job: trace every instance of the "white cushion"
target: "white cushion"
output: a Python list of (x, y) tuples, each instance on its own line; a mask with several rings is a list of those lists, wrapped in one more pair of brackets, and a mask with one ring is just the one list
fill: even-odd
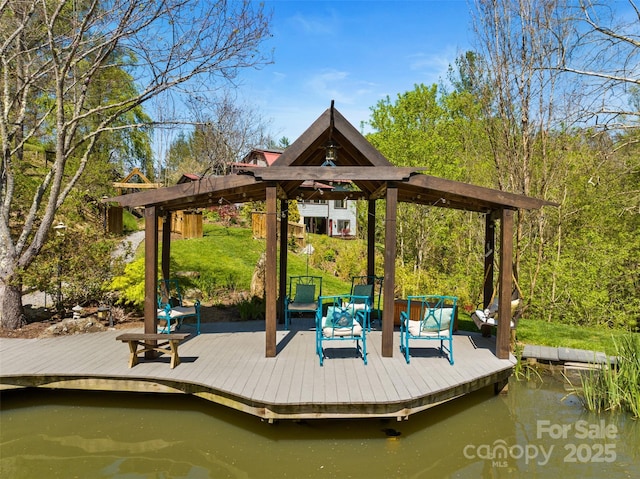
[[(487, 324), (493, 326), (497, 326), (498, 323), (497, 318), (489, 318), (484, 322)], [(515, 325), (514, 321), (510, 321), (510, 327), (514, 329)]]
[[(169, 315), (170, 319), (186, 316), (192, 315), (196, 315), (196, 310), (195, 306), (189, 307), (176, 306), (170, 310)], [(157, 309), (157, 316), (161, 318), (167, 318), (166, 310), (162, 309)]]
[(313, 311), (317, 309), (317, 303), (313, 302), (314, 303), (290, 303), (287, 307), (288, 310), (293, 312), (298, 311), (306, 312), (311, 311)]
[(448, 324), (446, 329), (441, 331), (432, 331), (422, 330), (421, 327), (422, 322), (415, 320), (411, 320), (407, 323), (409, 323), (408, 329), (411, 336), (420, 337), (449, 337), (449, 329)]
[[(488, 317), (483, 311), (479, 310), (478, 309), (475, 313), (479, 320), (482, 322), (491, 326), (497, 326), (498, 320), (497, 322), (497, 317)], [(510, 321), (510, 327), (514, 329), (515, 325), (514, 321)]]
[(343, 303), (343, 308), (351, 308), (352, 311), (366, 311), (367, 309), (367, 304), (365, 303)]
[(322, 331), (324, 337), (346, 337), (355, 336), (362, 337), (362, 328), (358, 321), (354, 317), (353, 324), (353, 328), (349, 327), (339, 327), (335, 328), (330, 326), (326, 326), (326, 317), (323, 317), (322, 322)]

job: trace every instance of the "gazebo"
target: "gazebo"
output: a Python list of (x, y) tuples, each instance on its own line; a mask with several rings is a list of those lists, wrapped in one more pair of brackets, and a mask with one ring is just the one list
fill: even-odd
[[(381, 351), (383, 357), (392, 357), (393, 351), (396, 239), (396, 218), (398, 202), (405, 202), (470, 211), (486, 215), (484, 300), (487, 305), (493, 293), (496, 242), (495, 223), (500, 221), (498, 294), (499, 302), (496, 354), (499, 359), (508, 359), (510, 350), (510, 305), (512, 290), (512, 269), (514, 212), (520, 209), (537, 209), (554, 204), (547, 201), (422, 174), (421, 168), (403, 168), (394, 166), (359, 133), (334, 107), (333, 103), (270, 167), (246, 167), (229, 176), (201, 178), (197, 181), (164, 188), (125, 195), (105, 200), (118, 203), (124, 207), (145, 206), (145, 296), (144, 313), (145, 333), (155, 333), (157, 324), (156, 305), (158, 250), (158, 219), (163, 218), (161, 262), (162, 276), (167, 278), (169, 273), (171, 213), (182, 209), (204, 207), (225, 203), (240, 203), (250, 201), (266, 201), (266, 206), (265, 357), (275, 357), (277, 353), (276, 339), (278, 304), (286, 295), (288, 206), (289, 200), (316, 198), (321, 194), (326, 200), (357, 199), (368, 202), (367, 247), (367, 274), (374, 275), (374, 250), (376, 207), (377, 200), (385, 200), (384, 272)], [(280, 241), (278, 246), (278, 200), (280, 204)], [(344, 181), (350, 182), (352, 188), (344, 188)], [(319, 185), (335, 185), (331, 190)], [(278, 248), (280, 274), (278, 278)]]

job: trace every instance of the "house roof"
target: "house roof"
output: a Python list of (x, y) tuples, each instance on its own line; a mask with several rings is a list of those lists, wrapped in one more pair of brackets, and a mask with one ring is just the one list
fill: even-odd
[[(121, 206), (157, 206), (166, 211), (214, 205), (222, 201), (236, 203), (265, 200), (267, 186), (277, 186), (280, 200), (311, 198), (318, 190), (313, 186), (318, 182), (326, 185), (335, 182), (340, 186), (324, 192), (324, 199), (363, 199), (372, 200), (383, 198), (388, 187), (398, 188), (398, 201), (482, 212), (487, 212), (498, 209), (536, 209), (554, 203), (530, 197), (473, 185), (423, 174), (423, 168), (407, 168), (394, 166), (376, 149), (331, 105), (310, 127), (267, 168), (255, 166), (239, 167), (237, 173), (221, 177), (207, 177), (185, 184), (110, 198), (104, 201), (118, 202)], [(334, 166), (325, 166), (325, 146), (330, 140), (338, 146), (338, 156)], [(353, 188), (347, 189), (339, 181), (351, 181)]]
[(194, 181), (198, 181), (201, 177), (200, 175), (191, 173), (184, 173), (178, 181), (177, 184), (181, 184), (190, 182)]
[(268, 166), (271, 166), (282, 154), (284, 150), (278, 149), (263, 149), (257, 148), (252, 150), (244, 157), (242, 162), (235, 163), (238, 165), (251, 165), (250, 161), (252, 156), (256, 155), (260, 155)]

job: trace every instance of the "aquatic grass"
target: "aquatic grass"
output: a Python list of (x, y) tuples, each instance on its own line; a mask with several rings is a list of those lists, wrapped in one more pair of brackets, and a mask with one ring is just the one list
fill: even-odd
[(587, 410), (594, 412), (615, 411), (629, 412), (636, 418), (640, 418), (640, 336), (633, 334), (628, 334), (614, 340), (616, 351), (616, 364), (606, 364), (601, 367), (593, 369), (581, 377), (581, 388), (574, 390)]
[(534, 378), (542, 382), (542, 378), (540, 374), (535, 367), (522, 359), (522, 354), (525, 346), (521, 343), (517, 343), (515, 346), (514, 354), (516, 358), (516, 364), (514, 368), (514, 375), (516, 379), (520, 380), (529, 381)]

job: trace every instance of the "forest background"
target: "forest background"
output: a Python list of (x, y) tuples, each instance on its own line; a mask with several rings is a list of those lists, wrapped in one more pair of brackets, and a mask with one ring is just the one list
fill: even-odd
[[(416, 84), (414, 89), (383, 100), (371, 107), (371, 116), (366, 125), (368, 140), (397, 166), (426, 166), (428, 174), (550, 200), (559, 206), (517, 214), (514, 249), (514, 272), (525, 303), (523, 317), (571, 324), (637, 330), (640, 316), (640, 158), (638, 149), (640, 14), (631, 0), (632, 19), (618, 17), (607, 6), (588, 2), (535, 2), (499, 0), (474, 2), (477, 48), (460, 56), (440, 84)], [(122, 273), (109, 254), (116, 242), (104, 235), (101, 196), (112, 196), (111, 182), (122, 178), (132, 167), (139, 167), (149, 179), (171, 185), (184, 173), (222, 174), (253, 147), (288, 147), (289, 138), (273, 139), (257, 111), (235, 103), (232, 90), (219, 88), (206, 98), (189, 82), (182, 84), (194, 129), (178, 137), (155, 162), (151, 146), (151, 131), (177, 125), (167, 110), (153, 116), (143, 106), (169, 92), (175, 84), (157, 89), (157, 96), (149, 95), (149, 76), (132, 76), (135, 61), (143, 61), (142, 50), (133, 55), (132, 44), (117, 44), (103, 53), (106, 67), (94, 70), (88, 60), (98, 50), (88, 47), (84, 58), (77, 55), (94, 31), (82, 28), (67, 71), (68, 78), (85, 78), (64, 89), (64, 77), (43, 75), (41, 64), (29, 81), (24, 43), (11, 43), (31, 27), (30, 41), (52, 39), (42, 24), (34, 26), (30, 16), (17, 21), (15, 5), (29, 2), (7, 2), (1, 11), (4, 50), (19, 53), (3, 56), (3, 110), (2, 263), (2, 288), (51, 291), (64, 282), (64, 299), (70, 303), (102, 300), (114, 275)], [(398, 214), (397, 282), (400, 295), (422, 292), (445, 292), (460, 296), (467, 308), (477, 307), (483, 282), (483, 218), (475, 214), (402, 204)], [(247, 9), (243, 15), (244, 49), (253, 53), (268, 30), (262, 11)], [(99, 2), (74, 2), (74, 10), (61, 20), (65, 31), (75, 32)], [(224, 73), (231, 79), (231, 70), (259, 65), (270, 60), (265, 56), (245, 56)], [(51, 119), (65, 111), (77, 121), (71, 130)], [(56, 50), (30, 46), (26, 51), (55, 58)], [(16, 328), (15, 315), (2, 313), (2, 326)], [(61, 221), (68, 227), (64, 237), (54, 235), (52, 226)], [(211, 21), (223, 31), (238, 27), (214, 22), (220, 12), (211, 11)], [(28, 104), (30, 109), (19, 114), (12, 107)], [(25, 76), (16, 75), (16, 64), (24, 68)], [(60, 2), (62, 10), (71, 3)]]

